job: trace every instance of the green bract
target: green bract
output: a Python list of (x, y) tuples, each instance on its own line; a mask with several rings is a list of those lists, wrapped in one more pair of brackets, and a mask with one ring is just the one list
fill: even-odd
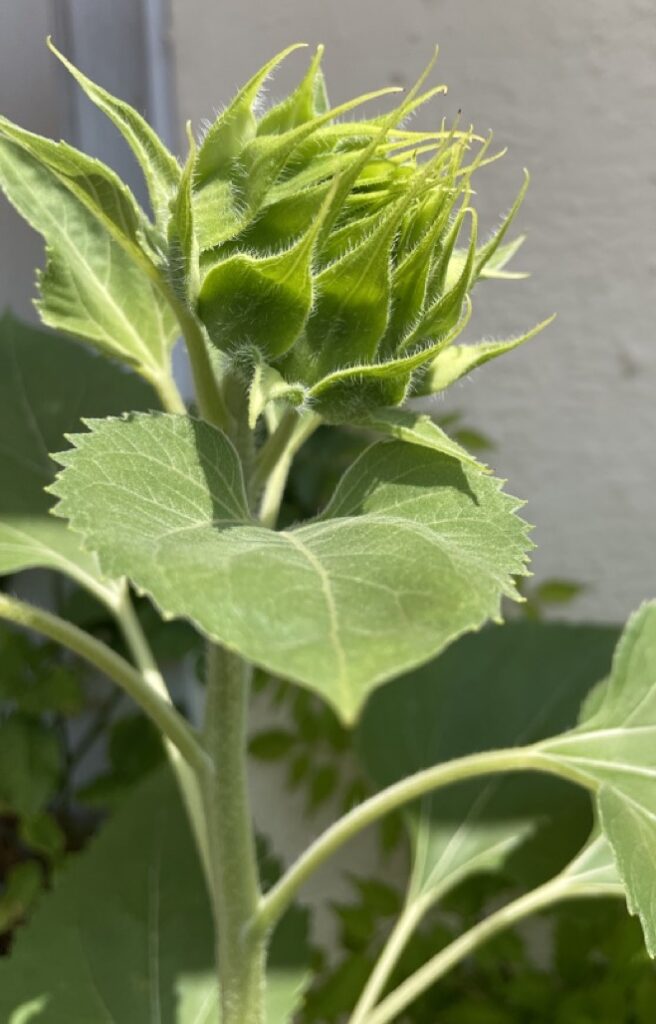
[(245, 372), (253, 373), (261, 362), (275, 369), (289, 388), (289, 401), (296, 405), (300, 399), (329, 419), (344, 419), (378, 406), (395, 406), (436, 376), (436, 391), (450, 382), (441, 357), (469, 321), (472, 286), (486, 271), (497, 272), (515, 250), (501, 245), (525, 192), (526, 182), (498, 231), (482, 247), (477, 245), (477, 217), (472, 205), (471, 175), (485, 162), (486, 146), (470, 131), (415, 132), (401, 127), (408, 115), (442, 89), (419, 92), (424, 77), (394, 111), (378, 118), (342, 121), (339, 116), (373, 97), (368, 95), (330, 110), (320, 67), (321, 47), (296, 92), (258, 117), (258, 100), (265, 78), (289, 51), (278, 56), (247, 84), (208, 132), (194, 159), (191, 199), (200, 263), (198, 310), (213, 343)]

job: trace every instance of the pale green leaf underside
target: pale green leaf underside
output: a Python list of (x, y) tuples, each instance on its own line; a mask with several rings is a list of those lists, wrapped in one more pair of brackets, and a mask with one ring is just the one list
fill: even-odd
[(160, 223), (168, 218), (168, 205), (179, 183), (181, 171), (176, 159), (167, 149), (157, 134), (138, 112), (127, 103), (112, 95), (87, 77), (69, 61), (49, 42), (50, 49), (65, 66), (92, 102), (102, 111), (121, 133), (132, 150), (144, 174), (153, 208)]
[(112, 237), (90, 210), (47, 168), (21, 147), (5, 139), (0, 139), (0, 184), (8, 198), (33, 228), (45, 237), (47, 249), (47, 266), (39, 278), (41, 297), (38, 306), (43, 321), (48, 325), (83, 338), (108, 354), (128, 362), (154, 380), (168, 373), (170, 349), (178, 333), (176, 322), (146, 273)]
[(622, 896), (623, 886), (617, 870), (612, 850), (604, 835), (595, 830), (588, 843), (560, 875), (565, 891), (564, 895), (573, 897), (593, 894), (603, 896)]
[(567, 735), (541, 744), (541, 749), (548, 755), (578, 773), (583, 781), (596, 790), (600, 822), (613, 850), (626, 889), (629, 909), (640, 916), (650, 954), (656, 954), (656, 601), (645, 604), (630, 620), (618, 645), (609, 679), (604, 683), (591, 715)]
[(486, 468), (464, 448), (452, 439), (430, 416), (399, 408), (383, 408), (374, 411), (361, 421), (360, 425), (411, 444), (426, 447), (471, 464), (481, 470)]
[[(358, 727), (358, 749), (367, 769), (381, 788), (428, 766), (483, 750), (521, 745), (572, 726), (581, 701), (609, 665), (618, 631), (610, 628), (515, 622), (462, 638), (435, 661), (394, 682), (372, 697)], [(586, 797), (583, 792), (535, 773), (519, 776), (500, 775), (450, 787), (409, 808), (408, 817), (414, 844), (413, 894), (417, 897), (429, 892), (434, 900), (470, 874), (499, 867), (520, 843), (545, 820), (578, 814), (583, 828), (563, 850), (566, 859), (586, 837)], [(559, 869), (557, 849), (552, 870)]]
[(369, 691), (377, 684), (431, 657), (457, 636), (500, 614), (501, 595), (515, 596), (512, 576), (523, 572), (528, 548), (527, 527), (515, 514), (519, 503), (501, 492), (499, 482), (432, 449), (395, 442), (375, 444), (345, 474), (328, 508), (318, 520), (278, 534), (251, 521), (246, 507), (240, 463), (228, 439), (209, 425), (184, 417), (161, 415), (91, 423), (92, 432), (73, 438), (78, 450), (59, 458), (65, 468), (53, 490), (62, 499), (57, 509), (82, 536), (107, 573), (127, 575), (169, 615), (187, 617), (209, 636), (262, 667), (317, 691), (347, 720), (353, 720)]
[(444, 349), (430, 365), (423, 380), (418, 384), (417, 394), (431, 394), (440, 392), (484, 364), (509, 352), (535, 337), (553, 321), (553, 316), (538, 324), (526, 333), (509, 339), (490, 341), (483, 341), (468, 345), (452, 345)]
[[(214, 1024), (218, 1019), (218, 997), (214, 964), (214, 935), (205, 886), (183, 811), (169, 774), (154, 776), (133, 793), (86, 851), (73, 858), (51, 893), (44, 896), (28, 927), (20, 932), (12, 955), (0, 965), (0, 1019), (8, 1024)], [(287, 1024), (299, 1000), (307, 970), (304, 921), (290, 929), (283, 943), (274, 939), (268, 981), (266, 1024)]]
[(7, 314), (0, 321), (0, 575), (32, 567), (53, 568), (73, 576), (80, 581), (99, 585), (102, 579), (95, 557), (81, 550), (79, 538), (50, 514), (52, 499), (43, 491), (52, 481), (56, 468), (48, 453), (62, 445), (65, 433), (78, 427), (81, 415), (100, 415), (157, 406), (157, 398), (146, 384), (77, 344), (49, 331), (29, 327)]

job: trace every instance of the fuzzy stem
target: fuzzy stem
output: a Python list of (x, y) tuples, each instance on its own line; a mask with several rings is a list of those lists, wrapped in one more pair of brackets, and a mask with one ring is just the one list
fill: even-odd
[(299, 419), (297, 412), (292, 409), (288, 409), (283, 414), (277, 426), (270, 435), (257, 454), (251, 479), (251, 485), (253, 493), (257, 494), (261, 489), (271, 474), (278, 466), (284, 456), (296, 429)]
[(254, 926), (256, 930), (265, 931), (274, 926), (291, 902), (299, 889), (310, 876), (342, 846), (365, 828), (407, 803), (444, 786), (471, 778), (504, 772), (535, 770), (558, 775), (588, 788), (591, 781), (570, 767), (544, 754), (536, 746), (478, 753), (450, 761), (416, 773), (383, 790), (356, 807), (331, 826), (311, 844), (273, 888), (262, 898)]
[[(268, 467), (267, 475), (262, 474), (263, 491), (260, 503), (259, 517), (262, 524), (272, 529), (276, 526), (285, 489), (294, 456), (320, 424), (322, 419), (315, 414), (307, 413), (300, 417), (295, 414), (292, 431), (288, 433), (284, 430), (284, 443), (278, 452), (276, 461)], [(283, 426), (282, 420), (279, 426), (269, 439), (273, 443)], [(263, 458), (267, 446), (265, 445), (261, 453)], [(254, 477), (258, 472), (259, 464), (255, 470)], [(277, 446), (280, 439), (278, 435)]]
[(205, 786), (205, 806), (209, 829), (212, 861), (214, 910), (218, 949), (217, 954), (223, 1024), (263, 1024), (265, 949), (264, 938), (250, 933), (248, 927), (256, 911), (260, 894), (253, 826), (249, 800), (246, 765), (246, 722), (251, 669), (238, 656), (217, 646), (208, 649), (207, 702), (204, 735), (205, 747), (214, 764), (214, 773)]
[(209, 356), (204, 329), (191, 311), (172, 293), (169, 298), (181, 328), (190, 360), (196, 398), (201, 416), (212, 425), (224, 431), (229, 431), (231, 418)]

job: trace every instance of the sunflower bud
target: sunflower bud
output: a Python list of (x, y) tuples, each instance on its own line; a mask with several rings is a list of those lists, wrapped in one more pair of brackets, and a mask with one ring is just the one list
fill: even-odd
[(195, 159), (192, 202), (202, 270), (197, 309), (213, 344), (254, 375), (262, 365), (272, 372), (281, 396), (287, 384), (295, 405), (300, 396), (327, 419), (339, 420), (363, 414), (376, 407), (397, 405), (435, 376), (435, 362), (463, 330), (471, 311), (470, 291), (489, 266), (503, 266), (503, 239), (524, 195), (526, 182), (510, 212), (492, 238), (479, 248), (471, 180), (474, 171), (488, 161), (487, 145), (470, 132), (441, 129), (433, 133), (412, 132), (401, 126), (410, 114), (444, 88), (421, 91), (427, 72), (392, 113), (367, 120), (342, 120), (343, 115), (392, 89), (364, 96), (331, 109), (327, 102), (319, 48), (304, 79), (290, 96), (258, 116), (258, 99), (266, 78), (290, 51), (283, 52), (249, 81), (206, 134)]

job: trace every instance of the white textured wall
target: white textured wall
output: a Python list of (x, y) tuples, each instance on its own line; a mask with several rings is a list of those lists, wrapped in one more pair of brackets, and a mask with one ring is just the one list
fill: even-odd
[[(52, 9), (45, 0), (0, 0), (0, 112), (35, 131), (60, 137), (63, 133), (64, 105), (56, 63), (46, 49), (45, 38), (53, 29)], [(31, 300), (34, 293), (34, 268), (42, 262), (42, 243), (0, 196), (0, 312), (9, 303), (16, 314), (33, 315)]]
[[(536, 524), (534, 569), (538, 575), (566, 575), (588, 583), (590, 589), (571, 612), (600, 619), (621, 618), (645, 596), (656, 594), (656, 248), (656, 3), (652, 0), (376, 0), (283, 0), (271, 4), (242, 0), (172, 0), (180, 118), (209, 118), (262, 62), (291, 41), (324, 42), (331, 97), (336, 101), (379, 85), (409, 81), (427, 61), (434, 40), (442, 45), (437, 75), (451, 86), (447, 98), (435, 104), (435, 118), (461, 110), (481, 131), (494, 127), (497, 143), (511, 147), (508, 158), (479, 177), (478, 187), (489, 224), (509, 203), (526, 164), (534, 179), (519, 225), (530, 234), (520, 261), (534, 276), (527, 282), (480, 286), (476, 329), (497, 336), (516, 332), (556, 310), (559, 320), (541, 339), (474, 376), (447, 399), (499, 443), (492, 461), (515, 493), (528, 500), (527, 517)], [(291, 67), (279, 75), (279, 91), (293, 80)], [(299, 73), (304, 57), (293, 57), (294, 72)]]

